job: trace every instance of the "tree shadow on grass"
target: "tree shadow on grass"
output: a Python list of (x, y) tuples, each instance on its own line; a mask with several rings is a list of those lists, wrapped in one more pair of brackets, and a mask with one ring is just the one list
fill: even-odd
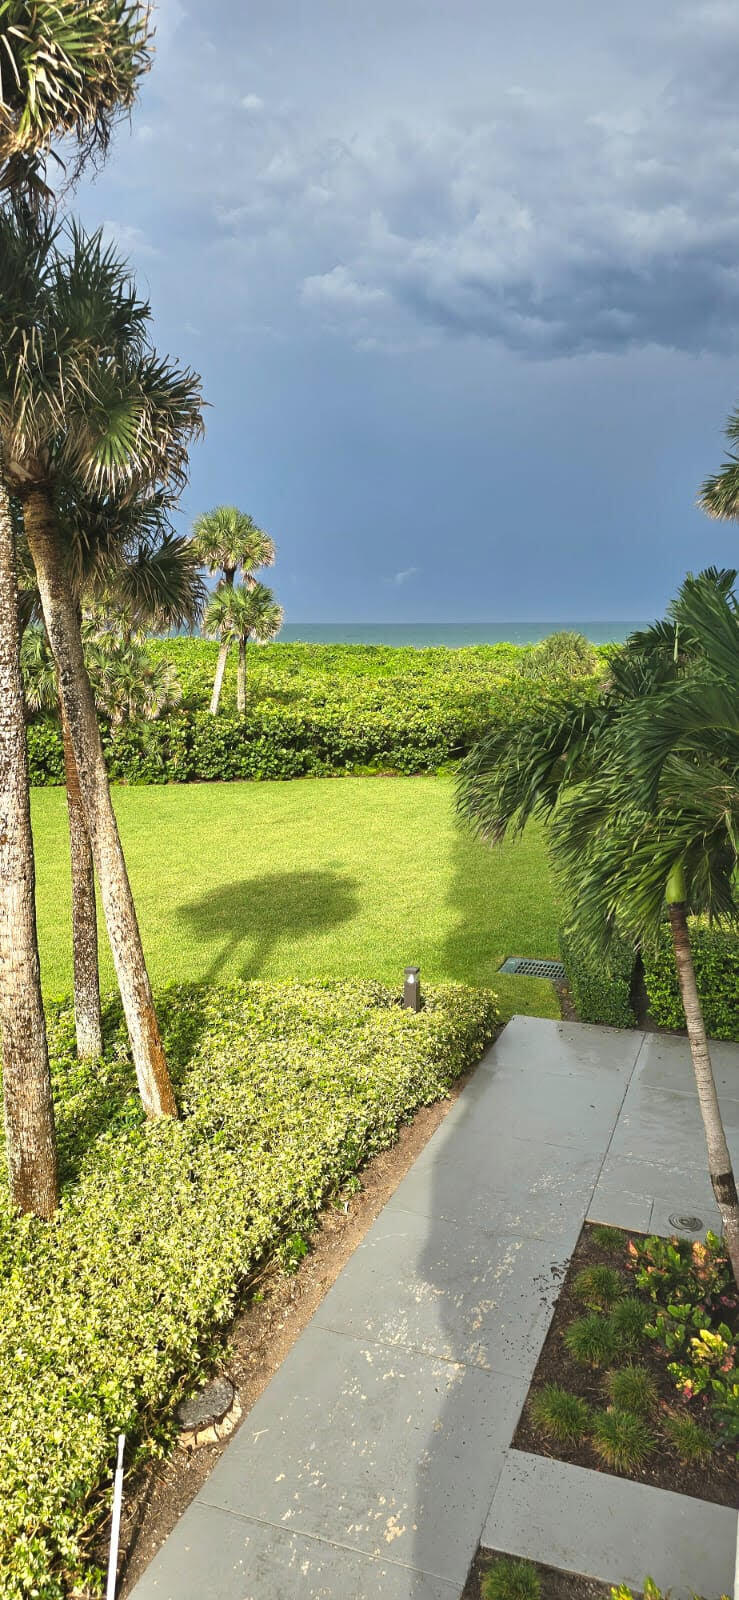
[(279, 873), (270, 873), (219, 886), (192, 903), (179, 907), (178, 914), (187, 924), (201, 946), (212, 947), (214, 954), (203, 978), (210, 984), (220, 976), (236, 975), (246, 979), (256, 978), (263, 972), (277, 946), (328, 931), (356, 917), (360, 910), (356, 880), (332, 870), (310, 870)]

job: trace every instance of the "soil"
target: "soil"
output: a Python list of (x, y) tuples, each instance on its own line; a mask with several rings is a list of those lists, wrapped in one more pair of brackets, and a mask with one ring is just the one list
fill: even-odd
[[(610, 1600), (610, 1585), (559, 1569), (532, 1562), (541, 1580), (541, 1600)], [(461, 1600), (482, 1600), (482, 1584), (487, 1573), (491, 1571), (499, 1557), (499, 1553), (491, 1554), (480, 1552), (473, 1565)]]
[[(296, 1274), (289, 1277), (275, 1267), (260, 1285), (261, 1298), (251, 1300), (232, 1322), (226, 1336), (228, 1351), (222, 1366), (237, 1386), (242, 1412), (242, 1423), (375, 1219), (471, 1077), (470, 1072), (456, 1082), (447, 1099), (423, 1108), (401, 1129), (396, 1144), (371, 1160), (361, 1172), (361, 1189), (355, 1194), (346, 1193), (320, 1215), (310, 1241), (310, 1250)], [(125, 1599), (208, 1476), (229, 1441), (225, 1439), (190, 1452), (178, 1446), (166, 1460), (154, 1462), (125, 1483), (120, 1539), (118, 1600)], [(102, 1524), (90, 1550), (90, 1561), (105, 1568), (111, 1527), (108, 1519)]]
[[(572, 1290), (575, 1277), (583, 1267), (597, 1263), (619, 1267), (623, 1258), (619, 1253), (597, 1246), (593, 1224), (585, 1224), (559, 1294), (556, 1309), (513, 1441), (513, 1447), (688, 1495), (736, 1509), (736, 1458), (728, 1445), (718, 1447), (707, 1463), (683, 1464), (668, 1439), (659, 1434), (657, 1446), (643, 1466), (629, 1473), (607, 1467), (588, 1441), (573, 1447), (547, 1439), (535, 1425), (530, 1414), (530, 1399), (547, 1383), (554, 1382), (583, 1398), (594, 1409), (604, 1409), (608, 1404), (603, 1387), (603, 1374), (572, 1360), (563, 1343), (563, 1334), (571, 1322), (582, 1315), (585, 1309)], [(647, 1338), (631, 1358), (649, 1370), (657, 1385), (660, 1401), (673, 1410), (686, 1410), (666, 1369), (669, 1358)], [(687, 1413), (711, 1429), (694, 1404)], [(624, 1277), (633, 1293), (633, 1282), (625, 1271)], [(625, 1248), (630, 1234), (622, 1233)]]

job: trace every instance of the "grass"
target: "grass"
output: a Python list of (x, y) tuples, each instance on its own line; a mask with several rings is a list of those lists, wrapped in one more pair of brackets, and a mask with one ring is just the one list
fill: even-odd
[[(517, 1012), (558, 1017), (557, 997), (549, 982), (498, 975), (497, 968), (508, 954), (557, 958), (557, 912), (540, 829), (531, 827), (522, 841), (488, 850), (459, 829), (454, 819), (452, 778), (346, 778), (279, 783), (220, 783), (180, 786), (115, 788), (114, 800), (153, 983), (158, 986), (172, 980), (373, 978), (398, 988), (405, 965), (420, 965), (425, 983), (457, 980), (495, 988), (504, 1017)], [(33, 792), (39, 934), (44, 992), (50, 998), (65, 996), (71, 987), (70, 896), (64, 793), (58, 788)], [(111, 986), (113, 967), (101, 932), (103, 987)]]

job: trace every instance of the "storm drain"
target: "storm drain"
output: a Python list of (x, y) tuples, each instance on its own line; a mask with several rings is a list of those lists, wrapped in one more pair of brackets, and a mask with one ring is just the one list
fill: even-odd
[(541, 960), (525, 958), (508, 957), (499, 968), (499, 972), (552, 980), (554, 982), (563, 982), (566, 976), (564, 965), (560, 962), (549, 960)]

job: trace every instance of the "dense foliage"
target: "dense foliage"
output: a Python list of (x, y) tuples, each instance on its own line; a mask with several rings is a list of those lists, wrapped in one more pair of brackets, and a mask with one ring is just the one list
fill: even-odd
[[(187, 711), (151, 722), (101, 729), (109, 775), (115, 782), (156, 783), (243, 779), (285, 779), (349, 772), (385, 771), (415, 773), (439, 770), (464, 754), (493, 716), (499, 723), (516, 721), (536, 690), (515, 681), (492, 690), (481, 705), (472, 698), (454, 703), (416, 704), (390, 697), (382, 704), (377, 694), (311, 702), (303, 695), (291, 702), (263, 699), (251, 704), (246, 718), (231, 713), (212, 716), (206, 711)], [(38, 785), (63, 782), (62, 740), (55, 722), (38, 720), (30, 725), (28, 735), (31, 782)]]
[[(691, 923), (691, 943), (697, 982), (703, 1009), (707, 1033), (715, 1039), (739, 1041), (739, 937), (735, 929), (709, 926), (695, 918)], [(645, 980), (651, 1015), (660, 1027), (678, 1030), (685, 1029), (685, 1017), (678, 985), (668, 928), (666, 926), (655, 947), (648, 948), (644, 954)]]
[[(236, 660), (227, 662), (221, 712), (216, 718), (208, 713), (218, 646), (207, 640), (182, 638), (149, 642), (151, 663), (172, 662), (182, 694), (183, 711), (148, 725), (135, 722), (122, 729), (102, 729), (109, 774), (116, 782), (149, 783), (244, 779), (284, 779), (352, 772), (390, 771), (404, 774), (438, 770), (461, 758), (493, 720), (499, 726), (513, 725), (539, 700), (542, 685), (515, 672), (516, 660), (527, 653), (510, 645), (421, 650), (349, 645), (274, 644), (250, 649), (247, 717), (236, 716)], [(38, 719), (29, 726), (30, 781), (38, 785), (63, 782), (62, 746), (55, 721)], [(580, 692), (586, 697), (593, 691), (587, 683)]]
[(633, 945), (628, 940), (618, 939), (613, 941), (607, 963), (601, 955), (595, 955), (570, 930), (562, 929), (560, 933), (560, 949), (572, 1000), (581, 1022), (619, 1027), (632, 1027), (636, 1021), (631, 1001), (632, 978), (635, 958)]
[(158, 1010), (182, 1116), (179, 1122), (144, 1123), (119, 1012), (107, 1015), (105, 1060), (85, 1068), (75, 1058), (73, 1018), (61, 1009), (50, 1025), (63, 1187), (61, 1209), (52, 1227), (10, 1215), (4, 1190), (0, 1199), (0, 1364), (4, 1398), (0, 1452), (3, 1510), (0, 1531), (0, 1594), (7, 1600), (35, 1594), (49, 1600), (66, 1593), (85, 1568), (85, 1538), (99, 1514), (120, 1429), (141, 1452), (161, 1450), (172, 1431), (172, 1404), (212, 1360), (215, 1338), (252, 1274), (286, 1241), (307, 1231), (320, 1205), (374, 1152), (391, 1142), (403, 1117), (445, 1093), (455, 1077), (478, 1058), (497, 1025), (493, 996), (453, 985), (430, 994), (419, 1015), (403, 1010), (388, 991), (374, 984), (278, 985), (237, 983), (217, 988), (179, 986), (164, 992)]

